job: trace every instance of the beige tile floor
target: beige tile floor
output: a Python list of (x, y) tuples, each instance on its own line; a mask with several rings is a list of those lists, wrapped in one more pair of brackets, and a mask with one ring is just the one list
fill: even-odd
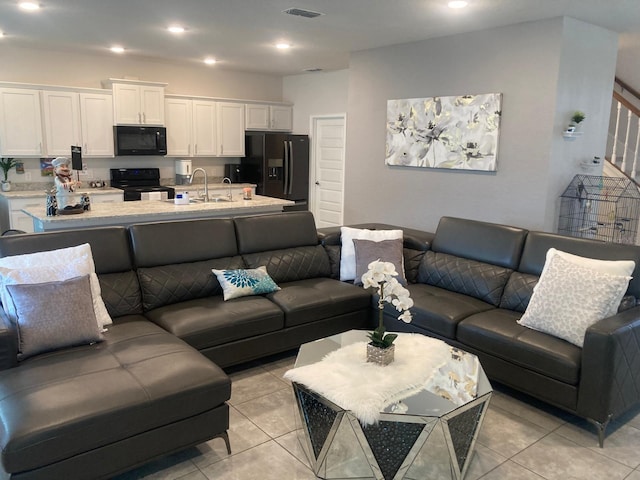
[[(640, 410), (614, 425), (603, 450), (599, 448), (592, 428), (584, 421), (498, 386), (494, 391), (466, 480), (567, 480), (571, 479), (590, 480), (640, 480)], [(316, 478), (308, 466), (299, 444), (295, 430), (294, 402), (290, 384), (281, 377), (294, 364), (295, 352), (234, 368), (229, 371), (233, 384), (230, 405), (230, 439), (233, 454), (227, 455), (222, 439), (216, 439), (162, 459), (117, 477), (117, 480), (147, 479), (178, 480), (303, 480)]]

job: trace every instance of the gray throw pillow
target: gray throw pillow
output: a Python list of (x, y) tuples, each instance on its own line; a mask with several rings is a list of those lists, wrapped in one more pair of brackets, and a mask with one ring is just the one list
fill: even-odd
[(35, 284), (19, 284), (6, 286), (16, 308), (19, 343), (19, 360), (48, 351), (66, 347), (94, 343), (105, 339), (98, 327), (94, 310), (89, 275), (85, 275), (67, 280)]
[(353, 239), (356, 263), (356, 276), (354, 282), (357, 285), (362, 285), (361, 276), (367, 272), (369, 263), (378, 260), (393, 263), (398, 274), (397, 279), (403, 285), (407, 284), (405, 277), (403, 258), (403, 239), (394, 239), (375, 241), (359, 239)]

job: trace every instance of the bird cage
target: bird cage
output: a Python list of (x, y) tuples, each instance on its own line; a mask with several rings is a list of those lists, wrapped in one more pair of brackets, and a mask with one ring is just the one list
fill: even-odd
[(584, 175), (576, 175), (561, 196), (558, 233), (578, 237), (600, 240), (607, 242), (630, 244), (635, 244), (640, 212), (640, 194), (636, 185), (627, 178)]

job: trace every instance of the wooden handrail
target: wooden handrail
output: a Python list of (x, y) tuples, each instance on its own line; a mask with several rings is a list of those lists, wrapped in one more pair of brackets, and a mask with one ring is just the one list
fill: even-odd
[(625, 90), (632, 94), (636, 99), (640, 100), (640, 92), (637, 91), (626, 83), (616, 76), (615, 79), (615, 83), (616, 83)]
[(633, 112), (635, 115), (640, 117), (640, 109), (634, 105), (626, 99), (619, 93), (615, 91), (613, 93), (613, 97), (624, 106), (629, 110)]

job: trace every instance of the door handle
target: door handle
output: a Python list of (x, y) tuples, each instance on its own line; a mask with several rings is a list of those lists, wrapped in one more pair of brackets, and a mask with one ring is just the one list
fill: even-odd
[(320, 183), (321, 182), (316, 181), (315, 184), (316, 185), (318, 185), (319, 187)]
[(284, 177), (283, 194), (287, 194), (288, 192), (289, 174), (289, 156), (288, 152), (287, 143), (286, 141), (283, 141), (284, 153)]
[(289, 149), (290, 174), (288, 193), (290, 196), (292, 193), (292, 187), (294, 179), (294, 161), (293, 146), (292, 141), (288, 141)]

